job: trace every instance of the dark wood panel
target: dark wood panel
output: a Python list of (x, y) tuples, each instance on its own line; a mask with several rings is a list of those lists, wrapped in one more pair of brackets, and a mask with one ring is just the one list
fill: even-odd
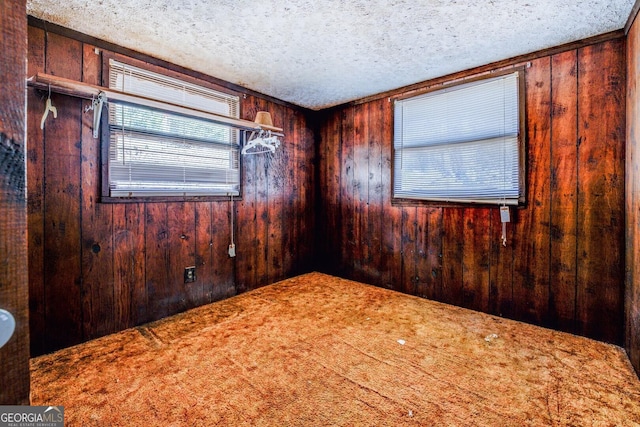
[[(242, 117), (252, 120), (258, 110), (271, 111), (274, 123), (285, 128), (285, 145), (273, 156), (246, 156), (242, 158), (243, 176), (242, 199), (234, 202), (237, 258), (228, 257), (231, 226), (229, 201), (130, 203), (100, 203), (99, 142), (91, 136), (92, 114), (82, 112), (87, 103), (74, 98), (53, 94), (59, 117), (41, 133), (34, 125), (28, 135), (34, 142), (29, 163), (34, 199), (30, 207), (29, 230), (33, 244), (30, 267), (33, 271), (31, 305), (36, 313), (32, 341), (35, 355), (80, 341), (161, 318), (207, 302), (222, 299), (308, 269), (313, 257), (313, 217), (315, 204), (313, 186), (314, 136), (304, 112), (251, 96), (241, 99)], [(49, 33), (46, 53), (44, 31), (31, 28), (32, 70), (45, 69), (54, 74), (95, 83), (101, 80), (101, 56), (111, 52), (97, 53), (94, 46)], [(30, 89), (29, 123), (38, 123), (45, 103), (41, 96)], [(184, 284), (184, 268), (196, 265), (196, 282)], [(55, 305), (51, 303), (50, 290), (56, 290)]]
[(234, 258), (228, 257), (228, 247), (230, 243), (231, 227), (231, 212), (232, 206), (230, 201), (223, 203), (213, 203), (211, 208), (212, 226), (212, 256), (213, 272), (212, 281), (210, 285), (210, 301), (216, 301), (236, 294), (236, 284), (234, 266)]
[(490, 229), (490, 222), (489, 209), (467, 209), (465, 213), (463, 228), (464, 242), (464, 250), (462, 259), (463, 279), (463, 306), (472, 309), (485, 312), (489, 312), (489, 245), (490, 239), (496, 239), (500, 237), (486, 232)]
[(534, 60), (526, 71), (526, 115), (527, 157), (526, 161), (527, 173), (527, 197), (528, 209), (517, 211), (517, 219), (514, 224), (512, 242), (515, 251), (513, 292), (514, 314), (516, 318), (539, 324), (546, 324), (548, 320), (550, 249), (549, 223), (550, 215), (550, 194), (549, 187), (551, 111), (551, 86), (550, 57)]
[(25, 164), (27, 141), (25, 141), (26, 124), (25, 109), (26, 97), (24, 86), (27, 63), (27, 44), (28, 31), (25, 18), (27, 4), (24, 0), (0, 2), (0, 76), (0, 162), (0, 261), (0, 299), (2, 308), (12, 313), (16, 321), (16, 327), (13, 335), (0, 351), (0, 405), (29, 405), (30, 382), (29, 377), (29, 282), (25, 273), (25, 267), (29, 259), (27, 251), (27, 188)]
[(339, 143), (341, 147), (342, 157), (341, 167), (340, 196), (341, 200), (340, 211), (340, 218), (342, 225), (341, 236), (338, 240), (342, 251), (342, 256), (340, 264), (340, 273), (352, 278), (354, 267), (353, 263), (354, 251), (356, 245), (355, 236), (355, 225), (354, 221), (355, 203), (353, 195), (354, 178), (354, 108), (350, 107), (343, 110), (341, 120), (342, 123)]
[[(429, 237), (429, 209), (422, 207), (416, 208), (416, 227), (415, 248), (416, 252), (415, 257), (415, 265), (414, 294), (418, 296), (425, 297), (429, 294), (428, 274), (430, 267), (428, 263)], [(433, 298), (432, 294), (431, 299)]]
[[(171, 203), (167, 205), (167, 213), (169, 236), (169, 252), (168, 256), (170, 261), (169, 279), (168, 283), (173, 302), (170, 306), (171, 313), (180, 312), (205, 303), (202, 286), (197, 281), (188, 283), (184, 281), (185, 268), (196, 266), (195, 258), (196, 244), (195, 211), (194, 202), (185, 202), (183, 203)], [(147, 264), (147, 269), (155, 266)]]
[[(73, 317), (72, 335), (81, 337), (135, 325), (208, 301), (232, 295), (309, 268), (327, 267), (332, 272), (384, 286), (535, 323), (562, 325), (570, 320), (571, 304), (579, 304), (583, 316), (577, 332), (596, 337), (608, 334), (621, 341), (622, 320), (617, 325), (609, 315), (616, 307), (621, 317), (622, 229), (605, 221), (618, 214), (623, 202), (620, 188), (609, 191), (604, 184), (617, 182), (607, 170), (620, 167), (622, 137), (615, 136), (623, 126), (619, 92), (622, 42), (610, 41), (607, 48), (581, 50), (584, 75), (571, 75), (571, 59), (565, 54), (534, 61), (527, 70), (527, 170), (528, 206), (512, 211), (513, 221), (508, 227), (508, 247), (499, 245), (500, 225), (497, 209), (398, 207), (391, 204), (392, 103), (380, 98), (371, 103), (334, 109), (314, 116), (250, 96), (242, 100), (242, 117), (252, 120), (259, 109), (272, 110), (274, 121), (285, 129), (285, 148), (272, 159), (255, 156), (243, 157), (243, 197), (235, 203), (237, 258), (227, 257), (230, 222), (228, 202), (157, 203), (104, 205), (107, 213), (91, 197), (100, 175), (93, 176), (90, 168), (97, 155), (87, 137), (88, 123), (80, 102), (60, 97), (59, 112), (69, 122), (52, 134), (29, 130), (29, 139), (44, 141), (29, 152), (34, 200), (30, 205), (29, 232), (34, 252), (30, 254), (31, 287), (42, 290), (31, 295), (31, 306), (43, 313), (39, 324), (63, 330), (63, 319)], [(37, 43), (45, 34), (31, 29), (30, 56), (53, 64), (63, 75), (67, 66), (85, 72), (84, 78), (90, 78), (92, 48), (52, 34), (48, 40), (52, 53)], [(575, 179), (570, 177), (571, 107), (581, 114), (581, 152), (576, 151)], [(44, 297), (51, 284), (71, 296), (71, 314), (61, 312)], [(585, 287), (580, 297), (571, 298), (571, 283), (587, 282), (597, 277), (607, 284), (595, 290)], [(61, 231), (52, 226), (73, 218), (73, 241), (55, 242)], [(181, 276), (185, 266), (195, 264), (202, 273), (195, 284), (186, 287)], [(571, 231), (571, 214), (562, 215), (574, 201), (569, 197), (562, 199), (575, 184), (581, 191), (576, 193), (574, 222), (583, 228)], [(30, 94), (29, 122), (39, 122), (42, 99)], [(586, 249), (581, 261), (571, 261), (571, 236)], [(605, 245), (603, 229), (609, 231), (606, 242), (618, 246), (617, 254), (598, 260)], [(572, 80), (581, 91), (587, 84), (606, 89), (601, 94), (571, 93)], [(591, 197), (583, 199), (583, 217), (578, 217), (578, 203), (584, 191)], [(594, 139), (600, 138), (615, 146), (600, 150)], [(35, 331), (33, 342), (43, 341), (45, 330)], [(317, 118), (319, 146), (315, 147), (313, 129)], [(108, 240), (112, 242), (111, 268), (108, 259)], [(587, 161), (598, 152), (598, 166)], [(584, 124), (604, 122), (599, 130)], [(319, 208), (314, 226), (316, 189)], [(63, 199), (67, 209), (63, 213), (57, 202)], [(323, 230), (318, 235), (314, 253), (314, 230)], [(63, 270), (68, 279), (60, 279), (56, 272)], [(97, 255), (92, 251), (96, 242), (101, 248)], [(57, 258), (47, 256), (61, 248)], [(39, 259), (37, 236), (42, 240)], [(56, 340), (53, 347), (67, 345)], [(604, 267), (611, 260), (616, 267)], [(594, 301), (605, 300), (601, 308)]]
[(550, 306), (551, 326), (564, 331), (575, 332), (575, 303), (577, 280), (576, 272), (577, 240), (577, 173), (578, 169), (577, 146), (577, 113), (578, 109), (577, 88), (577, 51), (572, 50), (551, 57), (552, 84), (551, 101), (552, 105), (551, 156), (550, 186), (551, 192), (551, 255)]
[[(40, 126), (40, 122), (44, 109), (43, 93), (29, 88), (27, 92), (27, 112), (29, 119), (27, 123), (27, 190), (28, 196), (27, 201), (29, 276), (29, 320), (31, 335), (31, 354), (42, 354), (44, 350), (45, 311), (46, 307), (44, 269), (44, 156), (44, 133)], [(30, 76), (45, 70), (45, 32), (37, 28), (29, 27), (28, 33), (29, 49), (27, 74)]]
[(141, 204), (128, 204), (113, 204), (113, 251), (115, 318), (115, 329), (120, 330), (147, 322), (152, 319), (149, 311), (145, 273), (145, 207)]
[(490, 209), (490, 231), (489, 278), (490, 282), (489, 313), (510, 318), (514, 317), (513, 289), (514, 247), (514, 238), (515, 222), (517, 219), (517, 211), (511, 209), (511, 222), (507, 223), (505, 229), (506, 245), (502, 241), (502, 224), (499, 209)]
[(623, 320), (623, 289), (620, 284), (624, 282), (624, 199), (624, 121), (625, 95), (624, 40), (615, 40), (578, 50), (578, 91), (579, 113), (578, 127), (579, 141), (578, 155), (579, 161), (577, 210), (578, 214), (577, 225), (578, 243), (577, 273), (578, 283), (576, 302), (577, 329), (579, 333), (609, 342), (618, 343), (622, 340), (622, 331), (619, 326)]
[(365, 266), (367, 281), (377, 285), (381, 285), (381, 272), (379, 268), (382, 256), (382, 230), (384, 221), (383, 196), (383, 184), (382, 165), (383, 161), (382, 146), (383, 128), (384, 124), (383, 116), (383, 100), (369, 103), (368, 126), (368, 197), (367, 201), (368, 215), (368, 221), (366, 233), (370, 240), (368, 259)]
[[(511, 209), (512, 220), (507, 226), (507, 246), (501, 244), (501, 223), (498, 209), (481, 207), (395, 206), (391, 200), (391, 168), (393, 120), (392, 103), (380, 98), (334, 108), (323, 113), (320, 129), (319, 216), (327, 221), (327, 245), (318, 244), (319, 258), (341, 257), (335, 263), (341, 275), (431, 298), (537, 324), (573, 330), (575, 306), (584, 306), (584, 325), (576, 330), (590, 337), (601, 337), (616, 332), (611, 341), (621, 343), (622, 320), (610, 316), (612, 310), (623, 311), (613, 300), (623, 289), (619, 256), (624, 237), (618, 226), (623, 197), (618, 186), (623, 169), (620, 161), (624, 108), (616, 91), (625, 82), (616, 67), (624, 50), (623, 39), (598, 43), (584, 50), (598, 50), (600, 54), (583, 59), (599, 78), (586, 84), (578, 74), (576, 50), (537, 58), (525, 67), (526, 99), (525, 157), (527, 202), (525, 206)], [(591, 127), (583, 126), (592, 140), (598, 136), (612, 146), (595, 153), (597, 142), (588, 145), (592, 159), (583, 155), (585, 140), (577, 151), (578, 113)], [(366, 167), (369, 173), (377, 167), (377, 140), (381, 140), (380, 181), (369, 179), (366, 200), (359, 179)], [(378, 271), (365, 271), (362, 261), (375, 245), (375, 235), (380, 235), (381, 249), (379, 262), (369, 264)], [(607, 283), (594, 291), (589, 288), (580, 301), (575, 287), (590, 280)], [(579, 190), (592, 194), (578, 206)], [(362, 231), (363, 212), (368, 212), (368, 228)], [(610, 231), (608, 245), (601, 237), (603, 228)], [(428, 83), (415, 86), (416, 93), (428, 90)], [(339, 152), (340, 174), (332, 173)], [(594, 93), (578, 94), (583, 86), (592, 88)], [(376, 233), (376, 216), (382, 217), (382, 224)], [(376, 117), (377, 103), (382, 104), (382, 116)], [(359, 134), (368, 122), (366, 139)], [(614, 255), (603, 253), (612, 244)], [(616, 176), (606, 172), (612, 168), (619, 171)], [(597, 307), (595, 301), (603, 298), (605, 303)], [(614, 189), (605, 188), (604, 182), (613, 184)], [(338, 241), (341, 253), (333, 253)], [(381, 198), (376, 192), (379, 181)], [(579, 241), (587, 252), (579, 249)]]
[[(268, 212), (267, 231), (267, 274), (266, 283), (272, 283), (284, 278), (284, 268), (283, 227), (284, 219), (283, 215), (285, 194), (292, 190), (285, 186), (285, 176), (288, 172), (287, 167), (290, 147), (283, 145), (273, 154), (265, 156), (266, 187), (268, 200), (266, 207)], [(270, 112), (274, 125), (278, 127), (283, 127), (283, 109), (275, 104), (268, 104), (265, 108)]]
[(166, 317), (170, 312), (178, 295), (171, 292), (172, 284), (168, 281), (171, 276), (170, 233), (167, 210), (169, 204), (161, 203), (152, 203), (145, 206), (145, 272), (147, 301), (149, 308), (149, 312), (160, 317)]
[(297, 208), (295, 212), (303, 212), (307, 215), (298, 217), (296, 227), (299, 231), (297, 235), (300, 240), (298, 266), (293, 270), (293, 274), (305, 273), (315, 269), (315, 224), (316, 218), (315, 214), (316, 195), (315, 186), (317, 161), (316, 156), (315, 125), (314, 114), (297, 110), (292, 110), (296, 113), (295, 130), (295, 137), (298, 142), (294, 165), (297, 165), (297, 169), (301, 172), (296, 178), (298, 193), (294, 196), (303, 201)]
[(381, 165), (382, 196), (381, 203), (384, 219), (384, 223), (381, 231), (382, 239), (381, 245), (382, 249), (380, 270), (382, 287), (396, 290), (402, 279), (402, 208), (392, 205), (391, 200), (393, 192), (391, 185), (392, 178), (391, 173), (393, 138), (392, 116), (393, 112), (393, 106), (391, 102), (383, 101), (382, 106), (383, 110), (381, 124), (381, 148), (382, 152)]
[[(113, 205), (98, 203), (101, 193), (99, 176), (93, 172), (100, 169), (100, 140), (93, 137), (93, 112), (86, 109), (91, 105), (91, 101), (87, 100), (82, 102), (82, 111), (88, 111), (82, 115), (81, 178), (81, 218), (82, 256), (81, 260), (82, 272), (83, 334), (85, 339), (91, 339), (111, 333), (115, 331), (114, 288), (113, 279), (114, 275), (113, 262)], [(102, 80), (101, 73), (101, 57), (94, 46), (83, 45), (83, 81), (90, 84), (99, 85)]]
[(465, 241), (464, 231), (465, 209), (461, 208), (446, 208), (443, 213), (443, 226), (442, 255), (443, 271), (442, 294), (442, 300), (449, 303), (462, 306), (464, 300), (463, 295), (463, 261)]
[(416, 263), (417, 245), (416, 243), (418, 230), (417, 217), (417, 207), (402, 207), (402, 224), (401, 228), (402, 242), (402, 274), (401, 276), (399, 290), (406, 293), (415, 294), (416, 290)]
[(443, 269), (442, 259), (443, 219), (443, 208), (427, 209), (424, 213), (428, 216), (425, 220), (427, 229), (425, 266), (417, 268), (420, 273), (421, 283), (425, 283), (425, 290), (423, 296), (430, 299), (442, 300), (442, 291)]
[(194, 245), (195, 251), (193, 259), (196, 270), (196, 282), (192, 284), (192, 288), (196, 288), (199, 295), (200, 305), (204, 302), (211, 302), (214, 282), (213, 245), (214, 236), (213, 229), (213, 211), (212, 202), (200, 202), (194, 204), (194, 213), (195, 217), (194, 232)]
[[(256, 236), (258, 219), (257, 215), (256, 196), (257, 188), (256, 169), (257, 155), (251, 155), (242, 157), (242, 199), (234, 203), (237, 216), (235, 234), (237, 238), (236, 249), (236, 268), (237, 288), (238, 292), (243, 292), (254, 288), (256, 283), (256, 259), (257, 253), (254, 249), (256, 245)], [(247, 97), (242, 104), (242, 119), (253, 120), (258, 110), (253, 97)]]
[[(81, 298), (82, 287), (81, 264), (81, 221), (80, 214), (82, 103), (79, 99), (60, 95), (51, 94), (53, 104), (58, 110), (58, 118), (49, 117), (45, 125), (45, 146), (44, 173), (45, 185), (44, 228), (45, 239), (44, 247), (45, 295), (46, 299), (45, 344), (45, 351), (53, 350), (60, 346), (69, 346), (83, 341), (83, 318)], [(47, 44), (46, 73), (75, 80), (82, 80), (82, 46), (79, 42), (53, 34), (47, 34)]]
[(631, 27), (627, 40), (627, 104), (626, 141), (626, 252), (625, 333), (625, 348), (636, 371), (640, 375), (640, 158), (638, 158), (640, 143), (640, 126), (637, 119), (640, 115), (640, 95), (638, 91), (638, 75), (640, 71), (640, 21), (636, 21)]
[[(283, 187), (282, 218), (282, 264), (283, 274), (293, 271), (297, 267), (294, 262), (295, 256), (294, 252), (299, 235), (303, 219), (293, 215), (301, 205), (300, 192), (303, 186), (297, 181), (305, 173), (305, 169), (300, 167), (300, 162), (304, 162), (305, 158), (301, 154), (301, 149), (296, 132), (296, 126), (298, 122), (294, 111), (285, 109), (281, 112), (283, 120), (282, 127), (285, 133), (281, 147), (283, 152), (281, 161), (278, 165)], [(290, 164), (296, 167), (286, 167)]]
[(319, 148), (320, 155), (318, 160), (320, 169), (318, 187), (328, 209), (321, 209), (318, 214), (322, 216), (319, 227), (320, 235), (318, 241), (318, 249), (324, 256), (318, 258), (317, 267), (333, 274), (339, 274), (339, 266), (341, 262), (341, 238), (343, 234), (340, 208), (341, 204), (341, 186), (342, 147), (340, 143), (341, 127), (341, 112), (332, 112), (323, 117), (323, 125), (320, 130), (320, 138), (323, 143)]
[(354, 204), (353, 209), (353, 278), (360, 281), (367, 281), (367, 275), (366, 271), (370, 249), (370, 236), (368, 232), (368, 213), (369, 181), (368, 177), (369, 163), (368, 153), (369, 139), (368, 121), (369, 113), (369, 104), (362, 104), (354, 108), (353, 147), (354, 147), (352, 173), (353, 171), (352, 190)]
[[(269, 283), (268, 270), (268, 224), (271, 212), (269, 212), (268, 205), (269, 199), (267, 175), (268, 161), (268, 155), (255, 155), (255, 176), (254, 176), (256, 187), (255, 200), (256, 228), (254, 238), (254, 245), (247, 249), (255, 252), (255, 281), (251, 289), (263, 286)], [(256, 98), (255, 103), (257, 111), (264, 111), (268, 110), (267, 103), (261, 99)]]

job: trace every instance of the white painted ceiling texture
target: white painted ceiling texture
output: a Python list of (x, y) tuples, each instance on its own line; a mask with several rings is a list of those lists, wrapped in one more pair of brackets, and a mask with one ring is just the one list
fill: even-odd
[(624, 28), (635, 0), (370, 0), (63, 0), (27, 0), (29, 15), (210, 75), (300, 106), (316, 110), (493, 62)]

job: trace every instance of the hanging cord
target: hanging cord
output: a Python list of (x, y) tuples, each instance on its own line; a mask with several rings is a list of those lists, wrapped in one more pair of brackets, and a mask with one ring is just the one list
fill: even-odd
[(506, 109), (504, 105), (506, 105), (506, 92), (505, 87), (506, 83), (506, 79), (503, 78), (502, 83), (503, 83), (503, 142), (502, 146), (503, 150), (503, 159), (502, 163), (503, 167), (503, 203), (500, 209), (500, 213), (502, 229), (502, 233), (501, 238), (502, 244), (505, 248), (507, 246), (506, 227), (506, 223), (510, 221), (510, 213), (509, 209), (506, 204), (506, 174), (507, 176), (506, 167), (506, 138), (505, 134), (506, 124)]
[(230, 232), (231, 240), (228, 250), (229, 257), (235, 257), (236, 255), (235, 251), (234, 236), (234, 211), (233, 198), (233, 194), (230, 194), (230, 222), (231, 228)]

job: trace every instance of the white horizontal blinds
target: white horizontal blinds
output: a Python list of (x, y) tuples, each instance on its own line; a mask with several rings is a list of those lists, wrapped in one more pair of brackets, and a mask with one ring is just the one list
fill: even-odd
[(512, 74), (456, 86), (397, 102), (395, 106), (394, 159), (394, 197), (443, 201), (517, 204), (520, 186), (519, 145), (519, 109), (518, 72)]
[[(110, 144), (109, 149), (109, 171), (110, 193), (112, 197), (185, 195), (190, 196), (240, 194), (239, 135), (237, 129), (211, 121), (129, 103), (109, 101)], [(200, 110), (238, 118), (239, 113), (239, 98), (110, 60), (110, 88), (136, 95)]]
[(110, 88), (123, 92), (153, 99), (161, 100), (166, 102), (237, 118), (239, 117), (239, 97), (226, 94), (160, 74), (118, 62), (110, 59), (110, 76), (109, 80)]

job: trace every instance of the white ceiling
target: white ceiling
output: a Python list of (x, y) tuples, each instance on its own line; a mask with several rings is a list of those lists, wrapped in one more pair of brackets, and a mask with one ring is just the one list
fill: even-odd
[(624, 26), (632, 8), (633, 0), (281, 0), (28, 0), (28, 13), (36, 17), (248, 88), (298, 105), (316, 110), (481, 65), (619, 29)]

